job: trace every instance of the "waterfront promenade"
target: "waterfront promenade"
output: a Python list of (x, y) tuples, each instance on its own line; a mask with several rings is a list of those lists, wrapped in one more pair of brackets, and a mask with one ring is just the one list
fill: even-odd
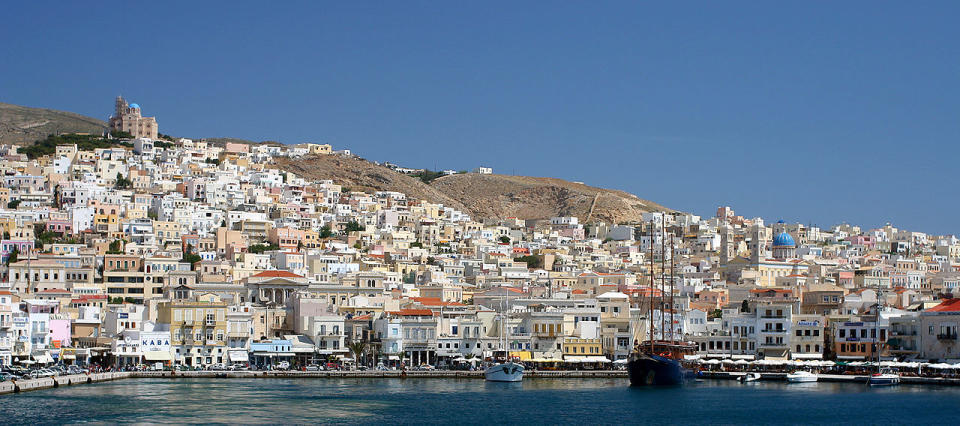
[[(170, 379), (187, 378), (236, 379), (253, 378), (347, 378), (380, 379), (425, 378), (450, 379), (484, 379), (482, 371), (382, 371), (319, 371), (315, 372), (293, 371), (166, 371), (114, 372), (74, 375), (0, 382), (0, 395), (66, 386), (87, 384), (120, 379), (145, 378), (166, 378)], [(627, 372), (620, 370), (597, 370), (593, 371), (530, 371), (525, 373), (525, 378), (582, 379), (627, 378)], [(905, 376), (901, 379), (903, 384), (960, 386), (960, 378), (929, 377), (913, 377)], [(818, 381), (823, 382), (852, 383), (866, 383), (868, 375), (844, 375), (818, 374)], [(739, 372), (715, 372), (703, 371), (700, 379), (734, 380), (747, 373)], [(761, 381), (786, 381), (786, 373), (767, 373), (761, 373)]]

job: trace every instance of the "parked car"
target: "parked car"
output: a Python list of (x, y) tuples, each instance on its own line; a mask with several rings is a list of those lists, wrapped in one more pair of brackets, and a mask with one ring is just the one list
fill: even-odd
[(319, 365), (315, 364), (312, 364), (305, 366), (305, 371), (322, 371), (323, 369), (323, 367)]
[(249, 370), (249, 368), (244, 364), (235, 363), (230, 366), (229, 369), (233, 371), (242, 371)]
[(331, 362), (330, 362), (326, 364), (325, 369), (330, 371), (334, 371), (341, 370), (341, 365), (337, 363)]
[(286, 370), (290, 369), (290, 363), (286, 361), (282, 361), (277, 364), (276, 369), (281, 370)]

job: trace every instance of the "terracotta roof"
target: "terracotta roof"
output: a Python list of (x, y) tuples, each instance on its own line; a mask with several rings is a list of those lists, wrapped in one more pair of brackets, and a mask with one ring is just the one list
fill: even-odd
[(273, 270), (269, 271), (265, 271), (252, 276), (254, 277), (263, 278), (283, 277), (286, 278), (304, 278), (304, 277), (294, 273), (288, 271), (282, 270)]
[(927, 309), (927, 311), (932, 312), (960, 312), (960, 298), (953, 298), (951, 299), (946, 299), (940, 304), (934, 307)]
[(456, 302), (445, 302), (440, 299), (442, 298), (434, 297), (412, 297), (411, 299), (423, 305), (428, 306), (464, 306), (464, 304)]

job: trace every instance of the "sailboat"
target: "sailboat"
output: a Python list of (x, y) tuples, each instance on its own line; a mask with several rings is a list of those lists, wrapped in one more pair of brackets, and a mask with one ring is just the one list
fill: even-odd
[(868, 378), (868, 385), (873, 386), (890, 386), (900, 384), (901, 378), (899, 374), (890, 368), (880, 368), (880, 356), (879, 329), (881, 307), (880, 300), (881, 294), (878, 284), (877, 303), (877, 308), (875, 325), (876, 347), (876, 360), (878, 371)]
[(503, 349), (504, 354), (503, 362), (499, 362), (487, 368), (484, 373), (485, 380), (499, 382), (519, 382), (523, 380), (524, 367), (523, 365), (512, 361), (509, 352), (507, 333), (509, 329), (509, 325), (505, 325), (506, 321), (506, 316), (501, 313), (498, 316), (500, 324), (499, 343), (500, 349)]
[(664, 272), (665, 242), (661, 241), (661, 256), (660, 307), (661, 317), (660, 340), (656, 340), (654, 334), (653, 308), (654, 300), (653, 225), (651, 222), (650, 255), (650, 286), (648, 310), (649, 326), (649, 340), (637, 345), (631, 354), (627, 365), (630, 382), (632, 386), (666, 385), (674, 385), (681, 384), (691, 373), (680, 362), (685, 354), (693, 354), (696, 350), (695, 344), (679, 341), (675, 337), (673, 321), (673, 302), (674, 248), (671, 240), (671, 267), (670, 296), (670, 340), (666, 341), (666, 335), (664, 301), (665, 279)]

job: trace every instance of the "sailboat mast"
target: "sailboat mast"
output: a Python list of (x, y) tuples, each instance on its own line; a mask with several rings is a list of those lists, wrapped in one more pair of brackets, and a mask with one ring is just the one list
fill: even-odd
[(669, 297), (670, 311), (670, 329), (671, 343), (675, 342), (674, 306), (674, 292), (675, 270), (675, 248), (673, 239), (671, 239), (671, 256), (670, 279), (669, 291), (670, 291)]
[(665, 291), (665, 240), (666, 236), (665, 229), (665, 215), (662, 215), (661, 220), (661, 247), (660, 293), (660, 301), (659, 305), (661, 314), (661, 340), (665, 340), (666, 321), (664, 309)]
[(653, 343), (654, 339), (654, 334), (653, 330), (654, 326), (653, 318), (654, 288), (654, 248), (653, 250), (654, 242), (653, 238), (654, 230), (654, 224), (651, 220), (649, 228), (650, 257), (649, 274), (650, 281), (649, 284), (648, 310), (649, 328), (649, 333), (650, 353), (653, 353), (654, 349)]

